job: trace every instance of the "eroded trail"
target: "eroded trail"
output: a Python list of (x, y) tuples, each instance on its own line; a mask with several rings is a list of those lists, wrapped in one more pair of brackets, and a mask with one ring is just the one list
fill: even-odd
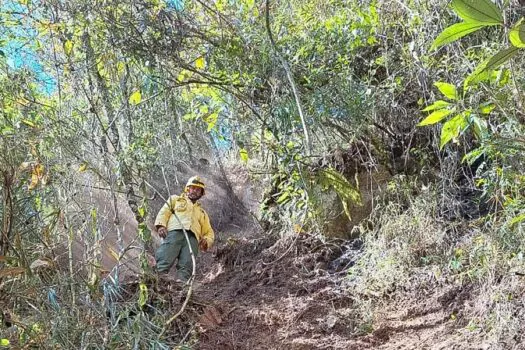
[(353, 295), (346, 283), (345, 273), (333, 271), (333, 262), (342, 252), (336, 245), (323, 243), (311, 237), (301, 237), (278, 240), (266, 237), (254, 236), (250, 238), (225, 238), (217, 247), (214, 253), (203, 258), (193, 301), (202, 308), (197, 321), (199, 332), (198, 349), (425, 349), (438, 349), (469, 348), (468, 344), (458, 345), (454, 340), (454, 330), (458, 324), (450, 316), (460, 311), (461, 306), (456, 299), (462, 290), (434, 291), (418, 299), (393, 302), (386, 307), (382, 316), (372, 324), (363, 324), (356, 312)]

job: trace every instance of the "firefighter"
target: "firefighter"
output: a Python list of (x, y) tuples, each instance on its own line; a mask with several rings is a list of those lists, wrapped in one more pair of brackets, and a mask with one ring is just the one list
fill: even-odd
[[(168, 272), (176, 261), (177, 281), (186, 282), (192, 276), (193, 264), (191, 253), (196, 257), (199, 251), (206, 252), (214, 243), (214, 232), (211, 226), (209, 216), (198, 201), (205, 193), (205, 185), (199, 176), (193, 176), (188, 181), (182, 194), (171, 196), (160, 210), (155, 221), (155, 226), (159, 235), (163, 240), (155, 255), (156, 265), (158, 273), (170, 279)], [(189, 245), (184, 233), (185, 229), (189, 239)]]

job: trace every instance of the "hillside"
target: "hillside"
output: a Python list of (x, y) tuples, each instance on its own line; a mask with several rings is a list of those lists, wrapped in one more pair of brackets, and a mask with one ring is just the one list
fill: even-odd
[[(525, 6), (522, 0), (438, 0), (434, 1), (268, 0), (81, 0), (64, 1), (0, 0), (0, 349), (525, 349), (523, 294), (525, 228), (524, 91)], [(160, 277), (155, 268), (155, 255), (164, 231), (155, 227), (157, 212), (166, 205), (165, 226), (195, 229), (197, 265), (188, 285), (176, 283), (177, 270)], [(206, 216), (195, 204), (198, 200), (208, 212), (216, 243), (206, 252), (205, 242), (211, 243)], [(172, 251), (189, 242), (178, 232)], [(187, 187), (186, 181), (197, 174), (201, 178)], [(181, 248), (181, 261), (192, 255)]]

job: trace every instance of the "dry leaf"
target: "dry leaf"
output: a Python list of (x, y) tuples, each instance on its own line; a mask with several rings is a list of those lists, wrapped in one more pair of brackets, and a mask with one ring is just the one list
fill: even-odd
[(22, 274), (26, 271), (25, 268), (21, 267), (13, 267), (11, 268), (6, 268), (0, 269), (0, 277), (15, 276)]

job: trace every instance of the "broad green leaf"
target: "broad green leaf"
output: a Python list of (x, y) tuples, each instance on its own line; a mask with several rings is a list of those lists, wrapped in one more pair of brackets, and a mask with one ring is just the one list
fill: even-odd
[(465, 155), (462, 159), (462, 162), (467, 162), (467, 164), (472, 165), (480, 156), (484, 155), (485, 151), (485, 149), (483, 148), (478, 148), (466, 154)]
[(482, 114), (490, 114), (495, 108), (497, 106), (493, 103), (488, 102), (490, 103), (485, 103), (481, 105), (480, 105), (479, 109)]
[(64, 51), (67, 56), (70, 56), (73, 48), (73, 41), (69, 40), (66, 40), (64, 43)]
[(457, 100), (457, 91), (455, 86), (451, 84), (442, 82), (436, 82), (434, 84), (444, 96), (452, 100)]
[(10, 345), (10, 341), (9, 340), (4, 338), (5, 339), (0, 339), (0, 346), (6, 347)]
[(460, 17), (466, 21), (481, 23), (485, 25), (496, 25), (500, 24), (503, 25), (503, 17), (501, 12), (493, 2), (489, 0), (453, 0), (451, 5), (453, 9), (458, 15)]
[(485, 138), (488, 134), (488, 125), (487, 121), (483, 119), (476, 116), (475, 116), (471, 118), (472, 120), (472, 124), (475, 137), (479, 140), (481, 140)]
[(466, 87), (471, 84), (477, 82), (484, 80), (490, 77), (489, 73), (504, 63), (515, 55), (516, 55), (519, 49), (516, 47), (512, 46), (499, 52), (493, 56), (484, 61), (477, 66), (473, 73), (466, 78), (464, 85)]
[(198, 58), (195, 62), (195, 67), (198, 69), (203, 69), (205, 66), (205, 61), (204, 56), (203, 58), (202, 56)]
[(130, 95), (129, 99), (129, 103), (136, 105), (140, 103), (141, 101), (141, 92), (138, 90), (137, 90)]
[(243, 148), (242, 147), (239, 151), (240, 156), (241, 160), (245, 163), (247, 163), (249, 159), (247, 150)]
[(435, 111), (418, 124), (418, 126), (422, 126), (431, 125), (439, 122), (452, 113), (455, 110), (444, 109), (439, 110)]
[(520, 22), (511, 30), (509, 34), (509, 38), (513, 46), (520, 48), (525, 48), (525, 25), (520, 23), (523, 21), (521, 19)]
[(484, 24), (468, 22), (461, 22), (448, 27), (442, 32), (438, 36), (431, 45), (430, 50), (432, 50), (459, 39), (463, 37), (484, 27)]
[(440, 149), (445, 145), (452, 140), (457, 138), (465, 129), (468, 125), (468, 117), (470, 113), (468, 110), (464, 112), (459, 114), (449, 120), (444, 124), (441, 132)]
[(437, 100), (439, 101), (436, 101), (432, 104), (426, 107), (421, 111), (425, 112), (428, 112), (440, 109), (442, 109), (450, 105), (450, 103), (442, 100)]

